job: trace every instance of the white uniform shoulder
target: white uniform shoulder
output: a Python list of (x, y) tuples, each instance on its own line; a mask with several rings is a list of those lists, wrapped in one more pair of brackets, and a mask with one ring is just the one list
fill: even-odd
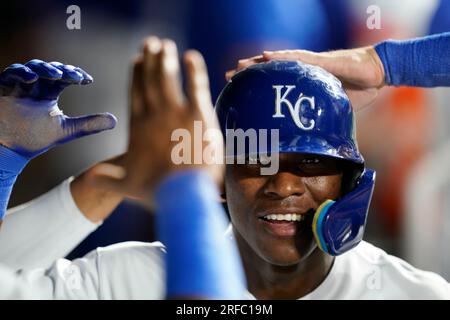
[(325, 280), (314, 290), (302, 299), (329, 299), (344, 300), (351, 299), (355, 300), (368, 299), (450, 299), (450, 285), (439, 275), (417, 269), (401, 259), (388, 254), (383, 250), (363, 241), (355, 248), (335, 258), (334, 264)]
[(100, 247), (95, 250), (99, 253), (97, 254), (107, 255), (111, 253), (114, 254), (118, 252), (127, 253), (146, 252), (152, 254), (158, 254), (165, 253), (165, 247), (161, 242), (157, 241), (149, 243), (145, 242), (133, 241), (125, 241), (127, 242), (122, 242), (114, 244), (104, 247)]
[(159, 243), (125, 242), (94, 250), (83, 257), (72, 261), (61, 259), (55, 261), (49, 269), (22, 270), (17, 272), (18, 277), (42, 298), (47, 299), (163, 299), (165, 295), (164, 247)]
[(96, 249), (99, 279), (99, 299), (163, 299), (165, 295), (165, 275), (164, 260), (165, 248), (160, 242), (148, 243), (130, 241), (116, 244), (106, 247)]
[(369, 243), (364, 241), (353, 250), (349, 252), (349, 258), (353, 258), (353, 265), (361, 267), (365, 264), (369, 271), (366, 275), (366, 286), (368, 290), (379, 291), (380, 297), (384, 298), (399, 299), (450, 299), (450, 284), (440, 276), (434, 273), (417, 269), (405, 261), (397, 257), (391, 255)]

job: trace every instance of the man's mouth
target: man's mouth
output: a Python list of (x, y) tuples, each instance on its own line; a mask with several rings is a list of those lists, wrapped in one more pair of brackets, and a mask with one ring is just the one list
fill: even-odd
[(264, 215), (259, 218), (263, 225), (266, 230), (273, 235), (278, 236), (286, 237), (295, 235), (305, 228), (311, 228), (312, 218), (314, 214), (314, 210), (311, 209), (305, 213), (272, 213)]
[(303, 221), (305, 217), (305, 215), (299, 214), (269, 214), (267, 215), (262, 217), (263, 220), (267, 220), (267, 221), (276, 223), (278, 221), (282, 223), (282, 222), (301, 221)]

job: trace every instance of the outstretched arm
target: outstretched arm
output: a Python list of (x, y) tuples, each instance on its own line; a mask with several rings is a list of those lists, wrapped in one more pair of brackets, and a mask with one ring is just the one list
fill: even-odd
[(299, 60), (306, 63), (320, 66), (340, 79), (355, 109), (358, 110), (372, 103), (376, 97), (379, 89), (385, 85), (401, 85), (427, 87), (450, 86), (450, 32), (410, 40), (400, 41), (388, 40), (372, 46), (347, 50), (341, 50), (319, 53), (303, 50), (266, 51), (262, 55), (240, 60), (237, 65), (236, 69), (231, 70), (226, 73), (226, 78), (230, 80), (234, 73), (252, 64), (272, 60)]

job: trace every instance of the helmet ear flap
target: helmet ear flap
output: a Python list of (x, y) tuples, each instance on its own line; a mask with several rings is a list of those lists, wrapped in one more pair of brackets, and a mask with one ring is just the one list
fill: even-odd
[(357, 164), (353, 162), (347, 160), (339, 159), (341, 163), (342, 173), (343, 171), (343, 176), (341, 186), (341, 194), (340, 198), (349, 193), (356, 188), (358, 182), (364, 171), (364, 164)]
[(337, 256), (355, 247), (362, 240), (369, 207), (374, 187), (375, 177), (375, 172), (367, 168), (357, 181), (354, 189), (337, 201), (327, 200), (318, 208), (314, 216), (312, 229), (319, 248), (330, 255)]

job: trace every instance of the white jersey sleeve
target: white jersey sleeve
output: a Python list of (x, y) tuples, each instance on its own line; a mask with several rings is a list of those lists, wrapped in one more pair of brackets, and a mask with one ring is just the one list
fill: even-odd
[(9, 210), (4, 219), (0, 234), (0, 262), (13, 269), (47, 268), (57, 259), (65, 256), (100, 225), (94, 223), (87, 219), (77, 207), (70, 192), (70, 178), (45, 194), (29, 202)]
[(81, 299), (85, 300), (98, 299), (102, 300), (117, 299), (164, 299), (165, 295), (164, 247), (159, 243), (124, 242), (119, 244), (97, 249), (82, 258), (71, 261), (64, 259), (58, 259), (48, 270), (40, 269), (24, 271), (18, 271), (14, 274), (21, 282), (26, 284), (31, 292), (37, 293), (39, 299)]

